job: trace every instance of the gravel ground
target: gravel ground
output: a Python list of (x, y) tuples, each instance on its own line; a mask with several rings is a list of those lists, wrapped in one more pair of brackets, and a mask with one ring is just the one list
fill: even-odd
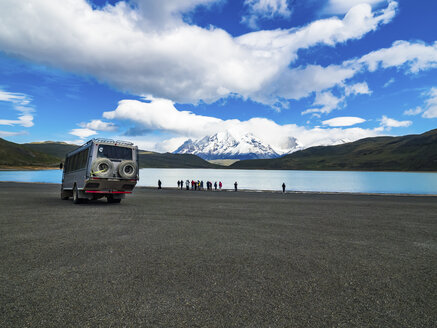
[(0, 183), (0, 327), (433, 327), (437, 327), (437, 197), (239, 192), (200, 192), (138, 188), (120, 204), (108, 204), (102, 200), (78, 205), (59, 199), (59, 185), (12, 183)]

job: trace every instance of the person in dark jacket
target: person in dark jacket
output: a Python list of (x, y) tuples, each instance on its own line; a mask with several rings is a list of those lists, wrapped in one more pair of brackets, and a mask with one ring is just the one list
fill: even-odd
[(158, 189), (162, 189), (161, 188), (162, 183), (161, 180), (158, 180)]
[(238, 184), (235, 180), (234, 187), (235, 191), (237, 191), (237, 188)]
[(284, 194), (285, 192), (285, 190), (286, 186), (284, 182), (282, 185), (282, 190)]

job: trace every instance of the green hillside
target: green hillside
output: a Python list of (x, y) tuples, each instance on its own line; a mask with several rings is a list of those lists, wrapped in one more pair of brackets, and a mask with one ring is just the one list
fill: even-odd
[(241, 169), (283, 169), (306, 170), (352, 170), (385, 171), (437, 171), (437, 129), (435, 129), (420, 135), (410, 135), (399, 137), (378, 137), (361, 139), (355, 142), (334, 146), (323, 146), (310, 148), (287, 155), (277, 159), (259, 160), (247, 160), (234, 163), (230, 168)]
[(224, 168), (218, 165), (212, 164), (195, 155), (187, 154), (158, 153), (153, 152), (139, 151), (139, 160), (140, 168)]
[(11, 167), (27, 166), (42, 167), (57, 167), (59, 164), (59, 158), (48, 154), (36, 151), (33, 149), (26, 146), (10, 142), (0, 138), (0, 168)]
[[(52, 141), (38, 143), (18, 144), (6, 141), (0, 138), (0, 168), (23, 167), (57, 167), (64, 158), (67, 153), (77, 148), (79, 146), (58, 142), (50, 142)], [(222, 166), (212, 164), (204, 160), (197, 156), (188, 154), (156, 153), (154, 152), (140, 151), (139, 161), (141, 168), (218, 168)]]
[(35, 151), (48, 154), (54, 156), (63, 160), (68, 152), (70, 152), (74, 150), (79, 147), (78, 145), (63, 143), (64, 142), (59, 142), (45, 141), (47, 142), (32, 143), (22, 144), (25, 146)]

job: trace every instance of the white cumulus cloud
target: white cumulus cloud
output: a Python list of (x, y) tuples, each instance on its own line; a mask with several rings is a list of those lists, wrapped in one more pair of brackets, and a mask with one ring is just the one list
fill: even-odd
[(388, 129), (399, 127), (407, 127), (411, 125), (412, 123), (412, 121), (398, 121), (394, 119), (390, 118), (386, 117), (388, 116), (383, 115), (381, 119), (380, 118), (381, 126), (382, 126)]
[(78, 137), (82, 139), (86, 138), (93, 135), (97, 134), (97, 132), (93, 130), (86, 128), (80, 128), (76, 129), (72, 129), (69, 133), (70, 134)]
[(437, 88), (433, 87), (435, 88), (431, 88), (431, 89), (428, 93), (429, 98), (426, 101), (426, 106), (424, 111), (422, 115), (425, 118), (437, 118)]
[(313, 101), (313, 106), (317, 106), (319, 107), (314, 107), (306, 110), (302, 112), (303, 115), (311, 113), (319, 113), (326, 114), (337, 108), (338, 108), (339, 104), (344, 101), (344, 97), (337, 97), (333, 95), (330, 91), (326, 91), (328, 92), (317, 93), (314, 102)]
[(357, 117), (337, 117), (332, 119), (326, 120), (322, 122), (323, 125), (327, 125), (333, 127), (338, 127), (351, 126), (365, 122), (367, 120)]
[(430, 45), (420, 42), (396, 41), (391, 47), (374, 51), (362, 57), (358, 62), (367, 65), (370, 71), (374, 71), (380, 67), (384, 68), (397, 67), (407, 65), (409, 72), (413, 73), (437, 67), (437, 41)]
[(404, 113), (402, 114), (409, 116), (414, 116), (419, 114), (423, 112), (423, 110), (419, 105), (418, 107), (409, 109), (404, 111)]
[(386, 1), (388, 0), (329, 0), (326, 5), (324, 9), (324, 12), (328, 14), (342, 14), (347, 13), (350, 9), (356, 5), (363, 3), (366, 3), (371, 5), (375, 5), (388, 2)]
[(345, 94), (348, 96), (352, 94), (356, 94), (354, 95), (361, 94), (371, 94), (371, 91), (368, 86), (366, 82), (361, 82), (363, 83), (358, 83), (351, 85), (349, 85), (345, 86)]
[(111, 122), (104, 122), (100, 120), (93, 120), (87, 123), (83, 122), (79, 124), (80, 127), (98, 131), (115, 131), (117, 128), (115, 124)]
[[(151, 29), (155, 29), (159, 30), (165, 28), (173, 28), (182, 25), (182, 13), (190, 12), (198, 6), (208, 6), (217, 3), (223, 2), (223, 0), (143, 0), (131, 0), (131, 3), (137, 4), (138, 14), (134, 11), (132, 12), (126, 11), (133, 15), (138, 15), (144, 18), (141, 22), (144, 28)], [(124, 1), (120, 1), (114, 8), (120, 7), (118, 10), (126, 10), (126, 6)], [(108, 4), (105, 9), (109, 12), (115, 10)]]
[(290, 17), (292, 12), (288, 5), (287, 0), (245, 0), (244, 4), (248, 9), (248, 14), (242, 17), (241, 22), (253, 29), (258, 29), (258, 19), (271, 19), (275, 17), (281, 17), (286, 18)]
[(0, 129), (0, 137), (8, 137), (22, 135), (28, 134), (28, 132), (26, 131), (12, 132), (14, 131), (1, 131)]
[(23, 93), (8, 92), (0, 89), (0, 101), (9, 102), (16, 111), (20, 112), (20, 114), (16, 120), (4, 119), (0, 119), (0, 125), (10, 125), (8, 126), (19, 125), (25, 127), (31, 127), (35, 124), (33, 122), (34, 116), (30, 113), (34, 112), (34, 108), (30, 106), (32, 99), (30, 96)]
[(8, 126), (19, 125), (25, 127), (31, 127), (34, 125), (33, 120), (33, 116), (31, 115), (20, 115), (17, 120), (14, 120), (0, 119), (0, 125), (10, 125)]

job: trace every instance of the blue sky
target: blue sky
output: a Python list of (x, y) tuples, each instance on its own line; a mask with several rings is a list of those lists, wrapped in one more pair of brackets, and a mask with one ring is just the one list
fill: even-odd
[(338, 143), (376, 135), (400, 135), (421, 133), (437, 127), (437, 24), (435, 20), (437, 1), (331, 0), (288, 1), (284, 0), (180, 0), (84, 1), (2, 0), (0, 4), (0, 137), (19, 143), (49, 140), (82, 143), (93, 137), (107, 137), (133, 141), (145, 150), (173, 151), (188, 138), (195, 139), (226, 130), (237, 136), (248, 133), (255, 135), (280, 153), (289, 151), (296, 142), (303, 147)]

